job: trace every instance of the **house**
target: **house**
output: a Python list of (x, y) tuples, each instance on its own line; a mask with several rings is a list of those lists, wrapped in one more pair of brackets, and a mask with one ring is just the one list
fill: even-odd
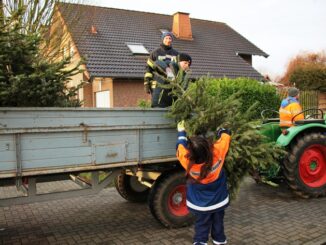
[[(173, 16), (160, 14), (77, 4), (60, 3), (56, 7), (54, 18), (60, 21), (53, 22), (50, 35), (52, 39), (56, 37), (61, 37), (60, 44), (55, 44), (55, 48), (60, 49), (63, 56), (70, 55), (75, 63), (82, 57), (85, 57), (87, 62), (84, 68), (84, 72), (73, 77), (71, 85), (76, 85), (82, 82), (86, 82), (79, 94), (79, 98), (84, 101), (84, 107), (115, 107), (136, 106), (139, 99), (149, 99), (143, 88), (143, 80), (145, 65), (150, 52), (157, 48), (161, 42), (161, 36), (163, 31), (172, 31), (175, 37), (173, 47), (180, 52), (189, 53), (193, 58), (191, 78), (197, 78), (208, 74), (213, 77), (247, 77), (260, 80), (264, 77), (252, 67), (252, 55), (269, 56), (225, 23), (190, 18), (188, 13), (177, 12)], [(64, 40), (62, 34), (66, 34)]]

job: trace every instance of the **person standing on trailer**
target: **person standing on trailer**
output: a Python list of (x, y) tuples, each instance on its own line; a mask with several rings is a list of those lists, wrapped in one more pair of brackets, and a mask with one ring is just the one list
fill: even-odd
[(159, 60), (153, 63), (153, 77), (156, 85), (152, 87), (151, 93), (152, 97), (151, 102), (151, 107), (155, 108), (156, 107), (165, 108), (171, 106), (173, 102), (176, 98), (173, 97), (171, 93), (172, 92), (172, 88), (163, 87), (173, 82), (177, 82), (185, 91), (187, 89), (189, 82), (188, 75), (190, 72), (190, 68), (192, 61), (191, 56), (185, 53), (180, 53), (177, 57), (177, 62), (171, 61), (161, 61)]
[(151, 94), (152, 94), (152, 89), (156, 87), (156, 82), (154, 79), (153, 71), (154, 71), (153, 67), (155, 62), (157, 60), (165, 62), (173, 62), (171, 61), (177, 62), (177, 58), (178, 52), (177, 50), (173, 49), (172, 45), (173, 41), (173, 34), (170, 32), (164, 32), (162, 35), (162, 42), (159, 48), (155, 49), (150, 55), (149, 59), (147, 60), (146, 69), (144, 77), (144, 88), (146, 93)]

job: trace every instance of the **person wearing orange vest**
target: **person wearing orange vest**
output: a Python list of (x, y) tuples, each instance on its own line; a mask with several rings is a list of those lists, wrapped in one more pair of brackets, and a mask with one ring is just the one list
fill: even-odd
[(224, 210), (229, 204), (229, 195), (227, 187), (227, 178), (223, 169), (224, 161), (228, 151), (231, 139), (231, 130), (221, 128), (217, 132), (217, 140), (213, 143), (202, 136), (194, 136), (187, 138), (184, 126), (184, 122), (178, 123), (178, 130), (177, 151), (176, 155), (180, 163), (186, 171), (187, 177), (187, 185), (186, 202), (189, 211), (194, 214), (196, 218), (195, 225), (195, 232), (193, 240), (193, 244), (207, 244), (210, 232), (214, 244), (226, 244), (227, 240), (224, 231)]
[(293, 124), (292, 120), (295, 121), (304, 119), (304, 114), (300, 112), (302, 112), (302, 108), (299, 102), (299, 90), (296, 88), (292, 87), (288, 89), (288, 97), (282, 100), (281, 105), (279, 110), (280, 118), (280, 127), (285, 128), (293, 126)]

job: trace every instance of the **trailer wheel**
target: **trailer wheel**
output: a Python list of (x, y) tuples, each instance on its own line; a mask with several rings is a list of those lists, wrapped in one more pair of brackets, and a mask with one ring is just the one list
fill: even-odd
[(178, 172), (172, 173), (161, 177), (163, 178), (158, 179), (154, 186), (151, 190), (149, 197), (149, 207), (153, 216), (165, 226), (171, 228), (175, 228), (187, 226), (193, 223), (194, 218), (188, 210), (186, 204), (186, 181), (184, 172)]
[(291, 189), (298, 195), (305, 198), (322, 196), (326, 196), (326, 135), (319, 133), (309, 133), (300, 138), (290, 146), (288, 157), (284, 160), (284, 174)]
[(122, 197), (128, 201), (133, 202), (146, 202), (149, 194), (150, 188), (142, 184), (138, 181), (137, 177), (128, 175), (124, 174), (126, 173), (121, 173), (116, 177), (115, 182), (115, 186), (118, 192)]

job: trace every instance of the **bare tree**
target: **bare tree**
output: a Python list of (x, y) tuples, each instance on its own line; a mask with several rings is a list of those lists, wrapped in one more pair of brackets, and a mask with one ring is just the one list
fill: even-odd
[(2, 11), (5, 15), (10, 16), (19, 10), (24, 12), (23, 13), (20, 18), (21, 25), (24, 26), (24, 31), (29, 33), (33, 33), (43, 31), (43, 28), (49, 26), (52, 20), (52, 18), (55, 8), (56, 4), (61, 2), (78, 3), (83, 2), (78, 0), (74, 1), (56, 0), (0, 0), (0, 7), (3, 6)]

